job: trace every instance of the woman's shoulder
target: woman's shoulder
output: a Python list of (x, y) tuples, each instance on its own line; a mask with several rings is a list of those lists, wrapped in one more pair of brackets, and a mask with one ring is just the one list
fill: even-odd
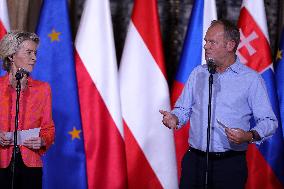
[(50, 90), (50, 86), (48, 82), (43, 81), (34, 79), (33, 78), (29, 78), (29, 86), (34, 87), (32, 88), (36, 88), (42, 90)]

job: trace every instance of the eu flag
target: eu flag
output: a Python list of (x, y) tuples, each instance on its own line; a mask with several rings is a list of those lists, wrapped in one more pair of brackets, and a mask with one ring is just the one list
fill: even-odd
[(283, 131), (284, 119), (284, 84), (283, 86), (284, 78), (284, 61), (283, 57), (284, 43), (284, 27), (282, 30), (280, 42), (277, 53), (276, 58), (275, 71), (275, 75), (277, 87), (277, 93), (279, 101), (280, 116), (279, 125), (281, 125), (283, 130), (279, 129), (279, 141), (277, 145), (281, 145), (283, 150), (280, 152), (274, 152), (277, 154), (282, 153), (281, 156), (278, 156), (278, 161), (281, 162), (280, 164), (276, 162), (274, 163), (277, 168), (279, 174), (278, 175), (279, 179), (282, 183), (283, 189), (284, 187), (284, 138)]
[(47, 189), (64, 188), (68, 189), (70, 188), (75, 189), (87, 188), (86, 179), (86, 170), (83, 134), (81, 125), (80, 110), (78, 101), (77, 86), (74, 61), (72, 37), (71, 35), (68, 10), (68, 4), (67, 0), (45, 0), (42, 5), (37, 32), (40, 38), (40, 43), (37, 56), (37, 64), (34, 69), (33, 78), (48, 82), (51, 86), (52, 90), (52, 95), (53, 117), (55, 124), (56, 133), (55, 142), (43, 158), (43, 188)]
[(276, 57), (275, 72), (276, 81), (277, 85), (277, 90), (279, 102), (281, 122), (283, 123), (284, 119), (284, 84), (283, 86), (284, 80), (284, 61), (283, 57), (284, 43), (284, 27), (281, 34), (281, 36), (280, 43), (278, 49)]

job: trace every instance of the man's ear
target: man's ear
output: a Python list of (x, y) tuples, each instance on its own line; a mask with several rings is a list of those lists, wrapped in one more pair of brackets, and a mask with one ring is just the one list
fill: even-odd
[(226, 47), (229, 52), (230, 52), (234, 51), (236, 43), (235, 41), (231, 40), (229, 42), (228, 40)]

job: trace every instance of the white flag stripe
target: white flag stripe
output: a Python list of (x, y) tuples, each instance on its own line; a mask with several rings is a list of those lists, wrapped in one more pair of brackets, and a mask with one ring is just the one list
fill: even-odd
[(202, 58), (201, 60), (202, 64), (206, 64), (205, 56), (205, 52), (203, 47), (205, 43), (205, 41), (203, 40), (206, 34), (206, 32), (210, 25), (212, 20), (216, 20), (217, 19), (217, 15), (216, 6), (215, 0), (205, 0), (204, 3), (204, 7), (203, 24), (203, 32), (202, 45), (203, 43), (202, 50)]
[[(109, 1), (86, 1), (85, 9), (82, 17), (101, 18), (99, 19), (81, 19), (80, 27), (77, 34), (75, 45), (79, 55), (84, 65), (101, 95), (115, 123), (119, 130), (121, 135), (123, 136), (123, 129), (121, 116), (120, 101), (118, 82), (117, 64), (115, 50), (114, 45), (112, 25), (110, 12)], [(92, 40), (88, 40), (91, 36)], [(83, 29), (88, 27), (88, 30)]]
[(7, 4), (6, 0), (0, 0), (0, 19), (2, 22), (6, 30), (6, 31), (10, 31), (10, 27), (8, 13)]
[[(269, 43), (269, 37), (267, 27), (267, 23), (265, 11), (265, 8), (263, 0), (256, 0), (259, 2), (255, 3), (257, 2), (250, 0), (248, 1), (243, 1), (242, 6), (242, 7), (246, 7), (246, 8), (249, 12), (262, 31), (266, 38)], [(262, 19), (259, 19), (260, 18)]]
[(165, 128), (162, 124), (162, 117), (159, 112), (159, 109), (170, 110), (169, 97), (167, 82), (165, 78), (139, 33), (136, 29), (132, 22), (130, 22), (128, 33), (121, 62), (122, 62), (120, 69), (120, 80), (121, 86), (120, 90), (122, 99), (123, 113), (123, 117), (132, 133), (143, 151), (149, 163), (162, 184), (163, 188), (168, 188), (172, 189), (177, 188), (178, 183), (177, 178), (176, 161), (174, 153), (175, 151), (172, 131)]

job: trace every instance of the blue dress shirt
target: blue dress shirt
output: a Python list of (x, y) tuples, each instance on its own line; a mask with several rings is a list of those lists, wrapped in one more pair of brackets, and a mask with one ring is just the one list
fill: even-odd
[[(261, 141), (265, 140), (274, 133), (278, 125), (277, 119), (272, 109), (269, 99), (264, 81), (258, 73), (244, 65), (236, 58), (236, 62), (229, 67), (222, 73), (217, 73), (213, 75), (211, 118), (211, 137), (209, 150), (212, 152), (222, 152), (230, 150), (243, 151), (247, 149), (248, 143), (239, 144), (239, 145), (228, 141), (225, 130), (217, 121), (218, 120), (230, 128), (240, 128), (246, 131), (250, 130), (251, 125), (250, 121), (253, 117), (255, 124), (253, 130), (256, 130), (262, 139)], [(199, 150), (206, 151), (206, 147), (208, 119), (208, 103), (209, 85), (208, 87), (209, 74), (206, 65), (200, 65), (193, 70), (187, 82), (181, 95), (177, 101), (174, 108), (171, 112), (177, 116), (179, 121), (178, 129), (190, 119), (190, 127), (189, 134), (190, 136), (188, 141), (190, 146)]]

